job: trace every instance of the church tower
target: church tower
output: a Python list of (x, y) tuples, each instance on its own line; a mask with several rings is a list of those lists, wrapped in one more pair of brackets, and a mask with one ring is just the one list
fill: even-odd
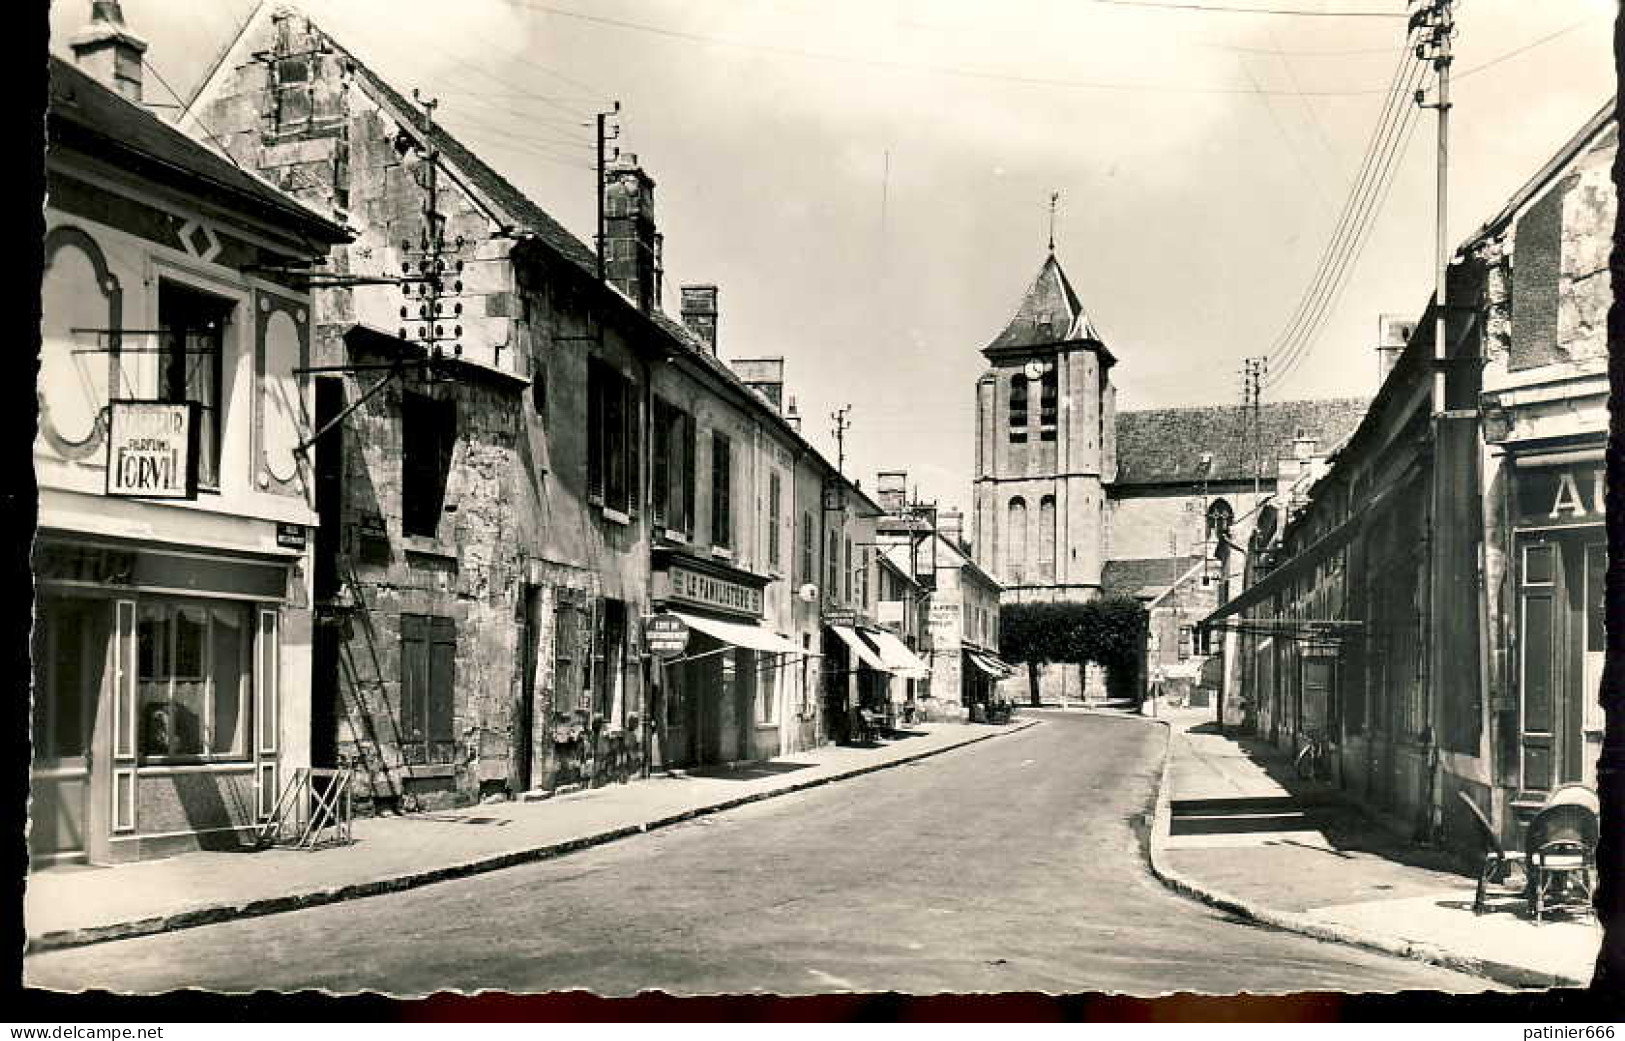
[(991, 366), (977, 381), (973, 536), (978, 563), (1005, 585), (1004, 602), (1089, 600), (1100, 594), (1105, 519), (1104, 485), (1115, 478), (1115, 403), (1109, 372), (1116, 360), (1099, 337), (1053, 252), (1053, 246), (1007, 327), (981, 351)]

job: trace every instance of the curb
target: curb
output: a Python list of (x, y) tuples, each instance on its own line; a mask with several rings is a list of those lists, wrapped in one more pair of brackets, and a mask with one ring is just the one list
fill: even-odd
[(401, 891), (554, 858), (698, 818), (926, 759), (1041, 725), (1042, 720), (1028, 719), (966, 741), (863, 766), (777, 788), (735, 797), (633, 824), (624, 825), (585, 835), (415, 872), (324, 889), (233, 904), (222, 904), (125, 922), (49, 932), (26, 938), (25, 955), (163, 933), (234, 920), (264, 916)]
[(1516, 988), (1589, 987), (1587, 981), (1507, 963), (1458, 954), (1437, 946), (1357, 930), (1328, 923), (1304, 914), (1281, 911), (1202, 885), (1173, 869), (1166, 861), (1166, 846), (1171, 827), (1171, 773), (1173, 726), (1168, 721), (1147, 718), (1147, 722), (1161, 723), (1165, 729), (1166, 743), (1154, 808), (1147, 814), (1149, 827), (1144, 839), (1147, 858), (1152, 874), (1174, 892), (1258, 924), (1392, 956), (1423, 962)]

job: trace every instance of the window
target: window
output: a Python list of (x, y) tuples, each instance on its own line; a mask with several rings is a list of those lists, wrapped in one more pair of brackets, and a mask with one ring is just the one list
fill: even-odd
[(711, 542), (715, 547), (731, 547), (731, 441), (726, 435), (713, 431), (711, 449)]
[(1216, 543), (1228, 538), (1234, 516), (1233, 509), (1226, 500), (1218, 499), (1209, 506), (1206, 513), (1206, 536), (1209, 541)]
[(623, 666), (627, 627), (626, 602), (607, 598), (603, 603), (602, 623), (594, 634), (594, 683), (593, 713), (606, 720), (618, 723), (624, 718), (624, 670)]
[(840, 565), (839, 558), (839, 533), (831, 531), (828, 538), (828, 547), (826, 559), (827, 580), (826, 593), (826, 599), (831, 603), (837, 597), (840, 589), (839, 578)]
[(588, 501), (628, 515), (636, 511), (633, 490), (638, 480), (638, 410), (632, 382), (612, 367), (593, 358), (588, 367)]
[(1056, 432), (1058, 412), (1058, 380), (1057, 369), (1052, 365), (1042, 377), (1040, 400), (1040, 437), (1042, 441), (1052, 442), (1056, 440)]
[(144, 760), (180, 759), (243, 759), (247, 754), (251, 630), (246, 606), (195, 601), (145, 601), (138, 608), (137, 639), (140, 745)]
[(1005, 571), (1007, 579), (1011, 584), (1022, 584), (1025, 579), (1027, 559), (1027, 509), (1023, 497), (1014, 497), (1007, 505), (1006, 543), (1007, 553)]
[(440, 400), (408, 391), (402, 398), (402, 482), (401, 489), (402, 530), (404, 535), (435, 538), (445, 507), (445, 495), (456, 437), (456, 408), (453, 399)]
[(767, 554), (769, 568), (777, 569), (780, 565), (781, 547), (781, 507), (782, 491), (780, 475), (776, 471), (769, 474), (769, 494)]
[(776, 718), (776, 706), (779, 672), (782, 666), (782, 661), (777, 655), (763, 653), (758, 655), (759, 662), (756, 701), (757, 709), (756, 720), (759, 725), (772, 725)]
[(814, 519), (812, 513), (808, 512), (803, 514), (801, 534), (801, 565), (800, 578), (805, 583), (812, 583), (817, 581), (817, 576), (814, 565)]
[(1056, 567), (1056, 514), (1054, 497), (1045, 495), (1041, 498), (1039, 507), (1038, 554), (1038, 579), (1043, 582), (1054, 582)]
[(1009, 393), (1009, 440), (1013, 443), (1024, 443), (1027, 439), (1028, 413), (1028, 379), (1023, 375), (1018, 374), (1012, 378)]
[(227, 300), (168, 281), (160, 281), (158, 319), (160, 335), (156, 399), (169, 402), (196, 402), (199, 409), (198, 486), (218, 490), (221, 431), (222, 358), (225, 326), (229, 322), (233, 304)]
[(853, 544), (851, 538), (846, 538), (844, 546), (845, 553), (844, 558), (844, 598), (850, 604), (853, 598), (853, 580), (854, 576), (853, 557)]
[(401, 633), (400, 689), (400, 725), (402, 754), (408, 764), (450, 764), (456, 760), (454, 716), (456, 633), (454, 620), (445, 617), (404, 614), (400, 617)]
[(669, 532), (691, 534), (694, 502), (694, 460), (696, 435), (693, 417), (660, 398), (654, 400), (652, 507), (654, 523)]

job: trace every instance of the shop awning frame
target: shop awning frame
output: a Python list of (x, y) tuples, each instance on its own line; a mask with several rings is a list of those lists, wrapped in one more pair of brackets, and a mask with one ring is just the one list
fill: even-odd
[(857, 656), (862, 663), (875, 671), (892, 675), (896, 670), (865, 643), (854, 627), (831, 625), (827, 627), (836, 634)]
[(918, 680), (927, 678), (930, 674), (930, 668), (894, 634), (886, 630), (869, 630), (864, 634), (875, 641), (882, 658), (891, 668), (892, 673), (900, 678)]
[(666, 611), (680, 619), (693, 630), (700, 632), (729, 646), (723, 649), (664, 659), (666, 665), (679, 664), (711, 656), (733, 648), (742, 648), (775, 655), (790, 654), (813, 656), (812, 652), (773, 632), (760, 624), (728, 621), (677, 611)]

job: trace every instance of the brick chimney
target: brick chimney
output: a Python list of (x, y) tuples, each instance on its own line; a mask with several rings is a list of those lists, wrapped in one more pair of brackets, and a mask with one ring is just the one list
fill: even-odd
[(681, 292), (680, 316), (683, 323), (706, 343), (712, 356), (717, 353), (718, 309), (717, 304), (718, 290), (716, 285), (682, 285)]
[(876, 492), (876, 502), (889, 514), (902, 514), (907, 506), (907, 471), (881, 471), (877, 473)]
[(799, 433), (802, 427), (802, 418), (798, 409), (795, 398), (792, 396), (788, 398), (788, 403), (784, 414), (786, 421), (792, 429)]
[(955, 509), (939, 511), (937, 520), (937, 532), (952, 545), (956, 547), (963, 545), (963, 515), (961, 511)]
[(132, 102), (141, 103), (143, 87), (142, 62), (148, 44), (125, 27), (119, 0), (93, 0), (90, 23), (71, 37), (69, 43), (78, 66), (104, 85), (116, 91)]
[(755, 359), (737, 359), (730, 362), (730, 366), (742, 381), (767, 400), (783, 414), (784, 360), (781, 356)]
[(662, 270), (662, 239), (656, 229), (654, 205), (654, 181), (639, 167), (636, 154), (621, 154), (605, 170), (604, 197), (604, 249), (606, 279), (646, 312), (660, 309)]

